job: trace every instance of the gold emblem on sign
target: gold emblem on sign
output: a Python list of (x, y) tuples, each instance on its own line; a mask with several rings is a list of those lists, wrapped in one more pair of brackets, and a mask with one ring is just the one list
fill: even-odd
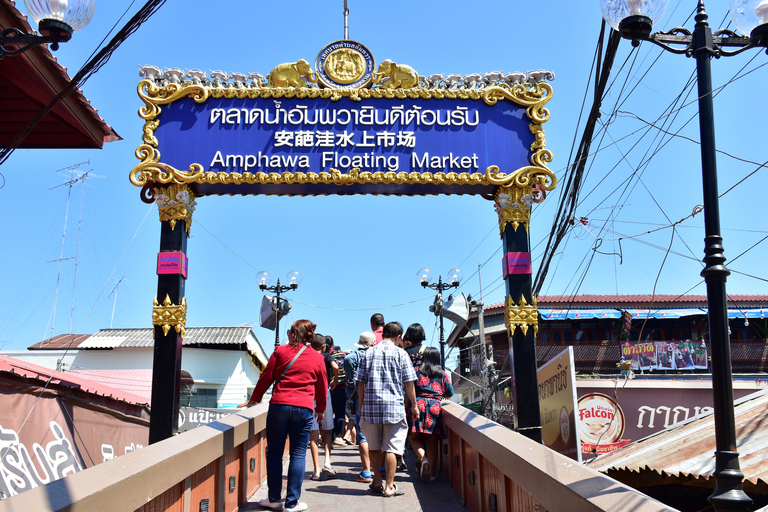
[(323, 68), (328, 77), (337, 82), (343, 84), (350, 84), (362, 78), (366, 70), (366, 62), (364, 57), (359, 52), (349, 48), (342, 48), (334, 51), (328, 55)]

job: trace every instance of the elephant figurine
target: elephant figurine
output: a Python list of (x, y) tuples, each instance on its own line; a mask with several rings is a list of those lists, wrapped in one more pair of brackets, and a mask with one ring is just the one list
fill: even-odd
[[(311, 70), (309, 63), (305, 59), (301, 59), (294, 63), (286, 63), (280, 64), (273, 69), (267, 77), (269, 86), (276, 87), (307, 87), (307, 82), (316, 83), (318, 80), (317, 73)], [(307, 81), (301, 77), (306, 77)]]
[(388, 78), (382, 85), (382, 87), (389, 88), (411, 88), (418, 84), (419, 77), (415, 70), (409, 66), (405, 65), (398, 65), (388, 58), (380, 63), (378, 70), (373, 75), (373, 83), (377, 84)]

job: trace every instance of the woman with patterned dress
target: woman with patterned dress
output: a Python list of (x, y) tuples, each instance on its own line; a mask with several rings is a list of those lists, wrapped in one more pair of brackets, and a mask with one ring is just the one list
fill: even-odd
[(451, 397), (454, 392), (449, 376), (440, 365), (440, 353), (435, 347), (426, 347), (422, 353), (422, 361), (417, 373), (415, 388), (417, 400), (417, 406), (420, 412), (419, 419), (412, 424), (410, 430), (410, 442), (417, 456), (417, 465), (419, 469), (420, 477), (424, 482), (436, 481), (436, 463), (430, 465), (430, 460), (436, 462), (438, 455), (438, 440), (444, 436), (440, 420), (442, 399)]

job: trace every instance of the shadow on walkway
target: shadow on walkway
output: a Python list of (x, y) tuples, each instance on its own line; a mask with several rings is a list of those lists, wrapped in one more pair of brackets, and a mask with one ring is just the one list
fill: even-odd
[[(400, 512), (404, 511), (423, 512), (467, 512), (458, 497), (443, 475), (438, 475), (437, 482), (423, 483), (414, 468), (415, 456), (412, 451), (407, 450), (406, 455), (407, 471), (398, 471), (395, 477), (395, 484), (405, 491), (405, 495), (387, 498), (369, 491), (367, 483), (354, 482), (354, 477), (362, 470), (357, 446), (334, 446), (332, 454), (333, 467), (339, 478), (327, 479), (324, 474), (319, 482), (308, 480), (312, 473), (312, 463), (309, 450), (306, 457), (307, 467), (300, 500), (308, 504), (308, 512), (350, 512), (363, 511)], [(244, 512), (263, 510), (257, 503), (267, 497), (266, 480), (262, 486), (240, 510)], [(283, 476), (284, 486), (288, 458), (284, 463)], [(320, 464), (323, 461), (321, 448)]]

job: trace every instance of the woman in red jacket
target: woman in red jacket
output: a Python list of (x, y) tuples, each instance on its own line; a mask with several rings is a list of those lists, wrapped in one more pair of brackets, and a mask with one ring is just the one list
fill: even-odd
[[(324, 360), (320, 354), (307, 346), (314, 336), (316, 325), (308, 320), (297, 320), (288, 332), (289, 343), (275, 348), (259, 380), (249, 401), (237, 406), (244, 407), (260, 402), (267, 389), (274, 384), (266, 422), (268, 498), (260, 501), (261, 506), (272, 509), (282, 509), (287, 512), (306, 511), (307, 505), (299, 500), (306, 463), (305, 458), (312, 425), (313, 407), (318, 421), (322, 421), (326, 407), (326, 392), (328, 385)], [(282, 458), (287, 438), (289, 442), (290, 459), (287, 482), (287, 493), (284, 505), (282, 499)]]

